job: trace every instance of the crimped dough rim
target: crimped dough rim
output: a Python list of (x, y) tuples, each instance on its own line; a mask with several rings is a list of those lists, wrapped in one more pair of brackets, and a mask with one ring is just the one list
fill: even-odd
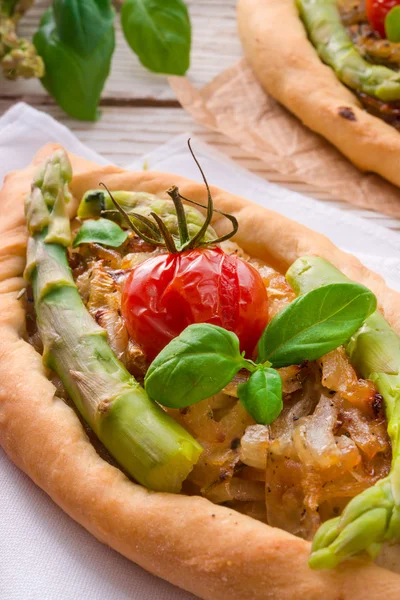
[(246, 57), (259, 81), (267, 92), (299, 118), (307, 127), (326, 138), (361, 170), (377, 173), (396, 185), (400, 186), (400, 171), (397, 158), (400, 151), (400, 134), (395, 128), (363, 110), (356, 96), (340, 82), (333, 70), (322, 62), (312, 44), (308, 39), (306, 31), (296, 9), (295, 0), (238, 0), (238, 27)]
[[(128, 480), (123, 473), (100, 458), (88, 440), (75, 412), (54, 395), (55, 389), (48, 379), (39, 354), (23, 339), (25, 312), (17, 297), (24, 284), (22, 277), (25, 261), (27, 235), (23, 210), (24, 196), (29, 190), (34, 168), (57, 146), (50, 144), (41, 150), (30, 167), (7, 176), (0, 198), (0, 442), (10, 458), (66, 512), (100, 540), (149, 571), (207, 600), (242, 600), (307, 598), (313, 600), (399, 599), (400, 576), (374, 565), (356, 561), (342, 565), (335, 571), (312, 572), (307, 566), (310, 544), (279, 529), (270, 527), (225, 507), (215, 505), (203, 498), (150, 492)], [(267, 209), (216, 188), (211, 188), (216, 207), (235, 215), (241, 226), (236, 240), (247, 252), (268, 262), (283, 271), (300, 255), (317, 254), (328, 259), (352, 278), (371, 288), (377, 295), (381, 308), (395, 329), (400, 333), (400, 295), (387, 287), (381, 277), (369, 271), (354, 257), (339, 250), (325, 237)], [(203, 186), (175, 175), (153, 172), (132, 173), (115, 167), (103, 167), (71, 155), (74, 174), (71, 187), (74, 197), (79, 199), (86, 190), (97, 187), (100, 180), (110, 188), (143, 191), (161, 195), (172, 184), (178, 184), (184, 196), (203, 202), (207, 195)], [(217, 219), (215, 223), (218, 232), (222, 232), (225, 224)]]

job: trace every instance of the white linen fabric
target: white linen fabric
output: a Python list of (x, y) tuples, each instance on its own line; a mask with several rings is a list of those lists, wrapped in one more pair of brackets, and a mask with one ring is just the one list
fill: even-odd
[[(6, 455), (0, 449), (0, 558), (0, 600), (122, 600), (134, 598), (138, 600), (190, 600), (193, 596), (174, 587), (147, 573), (109, 548), (101, 544), (71, 519), (7, 459)], [(356, 216), (349, 210), (344, 211), (267, 182), (248, 172), (210, 147), (194, 139), (192, 144), (210, 183), (250, 199), (300, 222), (328, 236), (335, 244), (359, 257), (365, 265), (383, 275), (389, 285), (400, 291), (400, 235)], [(0, 118), (0, 184), (7, 172), (24, 167), (42, 145), (50, 141), (61, 143), (70, 151), (103, 164), (110, 164), (107, 160), (83, 144), (66, 128), (47, 115), (19, 102)], [(178, 137), (132, 164), (123, 166), (134, 169), (148, 168), (183, 175), (201, 182), (198, 171), (187, 149), (188, 134)]]

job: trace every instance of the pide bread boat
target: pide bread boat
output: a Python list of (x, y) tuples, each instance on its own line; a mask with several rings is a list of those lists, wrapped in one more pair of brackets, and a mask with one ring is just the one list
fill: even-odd
[(308, 127), (326, 138), (360, 169), (377, 173), (396, 185), (400, 185), (400, 177), (397, 166), (397, 157), (400, 147), (399, 125), (400, 79), (399, 69), (400, 63), (400, 3), (395, 0), (241, 0), (238, 4), (238, 17), (239, 31), (246, 56), (258, 79), (267, 92), (293, 113)]
[(0, 442), (11, 459), (64, 510), (100, 540), (153, 573), (205, 599), (311, 598), (399, 598), (400, 575), (372, 563), (384, 545), (396, 543), (400, 532), (398, 434), (400, 402), (399, 294), (387, 288), (382, 278), (363, 267), (358, 260), (335, 247), (327, 238), (260, 206), (213, 187), (197, 184), (175, 175), (152, 172), (133, 173), (114, 167), (101, 167), (48, 144), (27, 169), (8, 175), (1, 192), (0, 283)]

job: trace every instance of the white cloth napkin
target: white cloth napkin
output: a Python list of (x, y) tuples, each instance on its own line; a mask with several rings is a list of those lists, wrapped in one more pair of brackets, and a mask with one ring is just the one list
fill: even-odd
[[(0, 490), (0, 600), (122, 600), (134, 598), (140, 600), (187, 600), (193, 596), (155, 578), (99, 542), (62, 512), (55, 504), (7, 459), (0, 449), (1, 485)], [(192, 140), (197, 155), (210, 182), (237, 194), (242, 195), (290, 217), (328, 236), (340, 247), (358, 256), (369, 267), (382, 274), (393, 288), (400, 290), (400, 235), (354, 216), (351, 211), (342, 211), (320, 202), (269, 183), (251, 174), (205, 144)], [(61, 143), (70, 151), (104, 164), (109, 162), (79, 141), (69, 130), (47, 115), (19, 102), (0, 119), (0, 182), (8, 171), (24, 167), (42, 145), (50, 141)], [(187, 134), (178, 137), (127, 167), (141, 170), (145, 161), (150, 169), (180, 174), (199, 181), (200, 177), (186, 147)]]

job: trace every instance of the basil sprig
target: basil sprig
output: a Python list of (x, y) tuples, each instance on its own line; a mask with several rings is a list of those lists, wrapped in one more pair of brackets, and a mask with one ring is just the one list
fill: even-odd
[(190, 61), (191, 37), (191, 26), (187, 8), (183, 0), (126, 0), (121, 9), (121, 23), (126, 40), (141, 62), (145, 67), (154, 72), (175, 75), (184, 75), (189, 67)]
[(145, 387), (149, 395), (165, 406), (176, 408), (181, 408), (189, 406), (217, 393), (230, 382), (237, 372), (246, 365), (247, 361), (242, 356), (239, 349), (239, 341), (236, 335), (220, 327), (209, 324), (194, 324), (187, 327), (178, 337), (174, 339), (162, 350), (149, 367), (145, 380)]
[(124, 230), (112, 221), (102, 218), (97, 219), (88, 219), (83, 223), (74, 239), (73, 244), (74, 248), (83, 243), (96, 243), (111, 247), (119, 247), (125, 242), (128, 236), (128, 232)]
[(109, 0), (54, 0), (53, 4), (43, 15), (39, 29), (34, 37), (34, 44), (45, 65), (45, 75), (40, 81), (64, 111), (75, 118), (85, 120), (96, 120), (99, 115), (98, 106), (102, 90), (109, 73), (115, 44), (114, 25), (114, 11)]
[(274, 369), (288, 364), (298, 364), (305, 360), (315, 360), (346, 342), (362, 324), (376, 310), (376, 299), (373, 293), (362, 285), (350, 282), (329, 284), (300, 296), (274, 317), (264, 331), (258, 346), (258, 364), (244, 358), (240, 351), (238, 338), (234, 333), (210, 324), (195, 324), (188, 327), (165, 347), (152, 363), (145, 377), (145, 388), (151, 398), (168, 407), (181, 408), (194, 404), (221, 391), (241, 369), (246, 368), (251, 374), (247, 382), (238, 386), (238, 398), (257, 423), (266, 424), (273, 422), (282, 411), (282, 385), (279, 373)]
[(150, 366), (145, 377), (145, 388), (150, 397), (165, 406), (172, 408), (183, 408), (189, 406), (220, 392), (243, 367), (253, 373), (247, 382), (238, 386), (238, 396), (246, 409), (256, 422), (264, 424), (270, 423), (278, 416), (282, 409), (282, 385), (279, 373), (269, 367), (269, 363), (258, 365), (247, 359), (240, 353), (239, 340), (235, 334), (217, 326), (209, 324), (191, 324), (162, 350)]
[(348, 341), (351, 336), (376, 309), (376, 298), (372, 292), (363, 286), (352, 282), (326, 285), (311, 291), (296, 299), (274, 317), (264, 331), (258, 345), (258, 362), (270, 361), (274, 367), (281, 367), (293, 364), (298, 364), (305, 360), (314, 360), (324, 355)]

